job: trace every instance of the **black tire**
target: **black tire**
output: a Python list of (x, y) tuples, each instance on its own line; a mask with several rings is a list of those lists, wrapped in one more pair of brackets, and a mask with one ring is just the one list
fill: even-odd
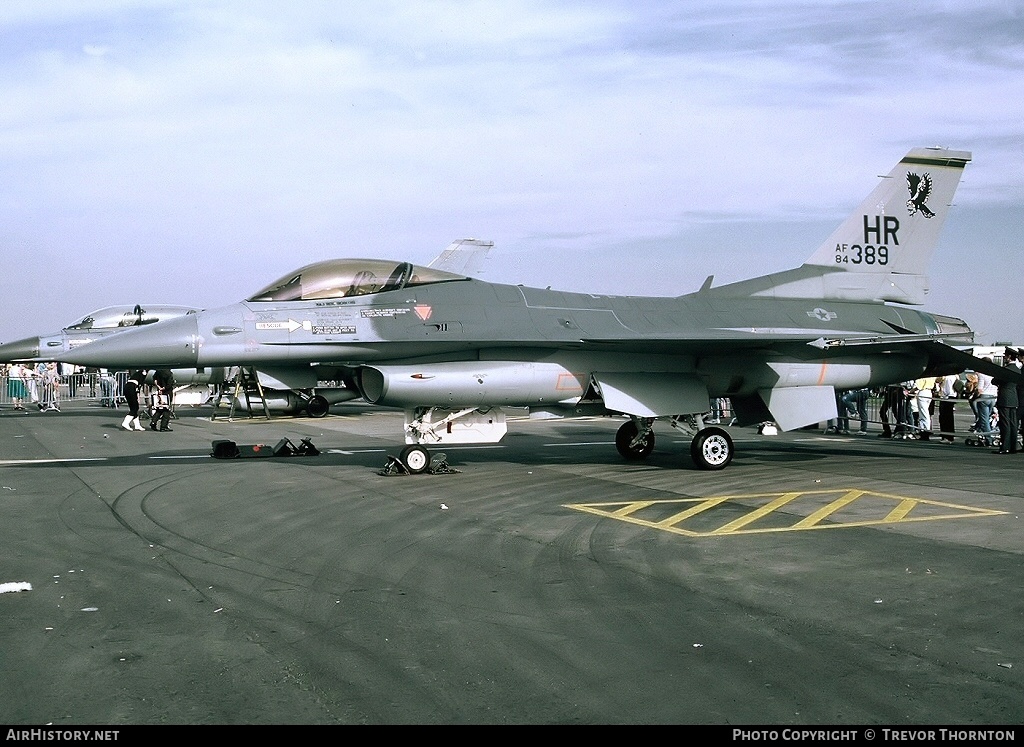
[(430, 464), (430, 458), (429, 451), (424, 447), (417, 444), (405, 446), (400, 455), (400, 459), (403, 465), (410, 474), (420, 474), (426, 471)]
[(631, 461), (643, 460), (653, 451), (655, 444), (655, 434), (650, 430), (641, 443), (633, 447), (629, 446), (638, 434), (639, 430), (634, 422), (630, 420), (622, 425), (617, 431), (615, 441), (617, 450), (624, 459)]
[(327, 399), (319, 395), (311, 397), (306, 406), (306, 411), (309, 417), (316, 418), (321, 418), (326, 416), (329, 412), (330, 408), (330, 404)]
[(691, 443), (691, 456), (694, 462), (699, 468), (707, 470), (722, 470), (731, 462), (734, 452), (733, 443), (730, 436), (725, 430), (715, 427), (709, 427), (699, 431)]

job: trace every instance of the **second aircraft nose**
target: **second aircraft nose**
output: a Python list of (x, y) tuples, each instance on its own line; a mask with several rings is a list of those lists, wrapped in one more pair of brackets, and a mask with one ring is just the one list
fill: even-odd
[(198, 326), (194, 313), (182, 317), (113, 334), (57, 356), (57, 360), (88, 366), (111, 368), (167, 368), (196, 366), (198, 350)]
[(1, 344), (0, 345), (0, 362), (7, 363), (18, 361), (35, 359), (40, 356), (41, 340), (39, 337), (30, 337)]

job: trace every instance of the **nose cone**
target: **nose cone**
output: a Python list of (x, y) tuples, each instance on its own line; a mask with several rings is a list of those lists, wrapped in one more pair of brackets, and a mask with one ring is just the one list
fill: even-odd
[(75, 348), (56, 357), (57, 360), (88, 366), (111, 368), (157, 368), (192, 367), (196, 366), (199, 344), (198, 327), (195, 314), (142, 327), (131, 328)]
[(0, 362), (7, 363), (18, 361), (30, 360), (39, 358), (40, 354), (41, 341), (39, 337), (29, 337), (23, 339), (1, 344), (0, 345)]

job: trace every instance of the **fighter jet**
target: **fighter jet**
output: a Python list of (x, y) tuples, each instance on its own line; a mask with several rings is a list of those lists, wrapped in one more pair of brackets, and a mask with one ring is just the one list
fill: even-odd
[(970, 152), (936, 148), (913, 148), (801, 267), (715, 287), (710, 276), (698, 290), (674, 298), (598, 295), (493, 283), (400, 260), (342, 259), (310, 264), (281, 277), (239, 303), (126, 332), (65, 353), (60, 359), (88, 365), (168, 367), (243, 365), (274, 368), (278, 375), (334, 377), (347, 382), (368, 402), (405, 409), (405, 447), (399, 459), (409, 473), (428, 470), (431, 446), (498, 442), (507, 432), (505, 407), (527, 407), (532, 416), (608, 415), (624, 419), (615, 439), (618, 452), (627, 460), (645, 459), (655, 447), (654, 423), (662, 420), (690, 435), (690, 455), (699, 468), (721, 470), (732, 461), (735, 447), (727, 429), (705, 423), (710, 398), (729, 397), (739, 426), (768, 422), (787, 431), (836, 417), (836, 391), (962, 371), (973, 358), (953, 345), (970, 345), (974, 333), (962, 319), (909, 308), (923, 303), (928, 290), (927, 268)]
[[(189, 306), (137, 304), (120, 306), (108, 306), (89, 313), (59, 331), (39, 336), (28, 337), (0, 345), (0, 362), (34, 362), (55, 360), (57, 355), (94, 341), (103, 337), (133, 328), (157, 323), (162, 320), (177, 318), (199, 310)], [(202, 394), (202, 390), (209, 389), (210, 385), (224, 381), (224, 368), (218, 368), (211, 371), (191, 369), (175, 371), (175, 380), (179, 383), (178, 402), (190, 401), (194, 404), (201, 404), (209, 397)], [(152, 373), (148, 380), (152, 384)]]
[(39, 336), (32, 336), (6, 343), (0, 345), (0, 362), (31, 361), (50, 361), (58, 353), (67, 351), (113, 333), (178, 317), (199, 310), (188, 306), (135, 304), (137, 305), (109, 306), (86, 314), (60, 331)]
[[(195, 307), (157, 304), (105, 307), (87, 314), (58, 332), (24, 338), (0, 345), (0, 363), (54, 361), (58, 355), (112, 334), (197, 312)], [(332, 404), (358, 398), (359, 393), (354, 390), (335, 387), (321, 387), (314, 391), (319, 382), (307, 376), (302, 378), (302, 389), (291, 389), (269, 372), (256, 370), (267, 407), (274, 412), (296, 414), (304, 411), (312, 417), (326, 417)], [(454, 241), (427, 265), (451, 272), (472, 273), (479, 270), (494, 242), (468, 238)], [(190, 368), (171, 370), (180, 388), (205, 388), (230, 382), (237, 372), (222, 366), (207, 368)], [(178, 402), (183, 401), (179, 391)]]

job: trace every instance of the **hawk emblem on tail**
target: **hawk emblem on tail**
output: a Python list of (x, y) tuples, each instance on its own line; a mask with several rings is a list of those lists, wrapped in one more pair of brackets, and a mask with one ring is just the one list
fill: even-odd
[(919, 211), (927, 218), (932, 218), (935, 214), (925, 204), (930, 195), (932, 187), (932, 182), (929, 173), (921, 175), (908, 171), (907, 176), (908, 187), (910, 194), (910, 198), (907, 203), (907, 207), (910, 215), (914, 215)]

